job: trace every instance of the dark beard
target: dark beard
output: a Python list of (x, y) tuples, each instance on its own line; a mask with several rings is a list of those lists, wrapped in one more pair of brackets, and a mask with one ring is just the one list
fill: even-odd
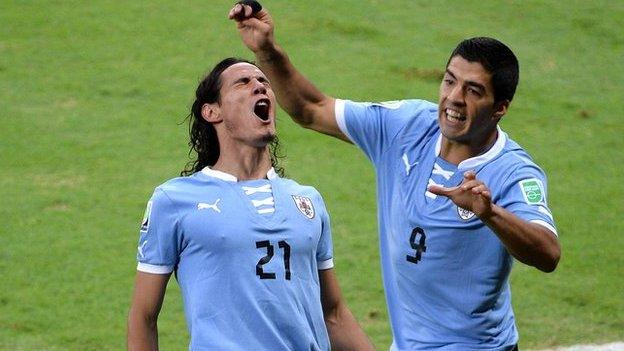
[(276, 138), (276, 134), (269, 134), (262, 137), (262, 142), (268, 144), (272, 143)]

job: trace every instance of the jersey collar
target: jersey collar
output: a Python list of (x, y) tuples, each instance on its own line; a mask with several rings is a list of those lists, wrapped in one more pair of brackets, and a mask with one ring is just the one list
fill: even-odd
[[(236, 182), (239, 180), (235, 176), (225, 172), (214, 170), (207, 166), (201, 170), (202, 173), (208, 176), (231, 182)], [(272, 166), (267, 173), (266, 177), (270, 180), (273, 180), (279, 177)]]
[[(462, 171), (472, 169), (493, 159), (502, 151), (506, 143), (507, 139), (506, 133), (503, 132), (501, 128), (497, 124), (497, 130), (498, 132), (497, 139), (493, 146), (486, 152), (482, 154), (465, 160), (459, 163), (458, 170)], [(439, 156), (441, 148), (442, 134), (440, 134), (436, 143), (435, 151), (435, 155)]]

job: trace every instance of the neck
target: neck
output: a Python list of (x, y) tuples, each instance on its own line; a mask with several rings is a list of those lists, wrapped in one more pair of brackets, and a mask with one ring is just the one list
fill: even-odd
[(249, 180), (266, 178), (267, 173), (272, 166), (268, 146), (262, 147), (255, 147), (238, 145), (235, 147), (226, 147), (222, 148), (219, 158), (212, 168), (235, 176), (239, 180)]
[(475, 157), (487, 152), (492, 147), (496, 141), (498, 136), (498, 131), (495, 129), (494, 131), (485, 137), (480, 139), (481, 140), (466, 143), (457, 141), (451, 140), (442, 135), (441, 147), (439, 156), (447, 161), (456, 165), (470, 158)]

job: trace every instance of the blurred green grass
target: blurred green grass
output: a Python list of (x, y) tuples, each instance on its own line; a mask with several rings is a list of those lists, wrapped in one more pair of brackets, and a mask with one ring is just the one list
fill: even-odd
[[(138, 223), (154, 186), (178, 174), (187, 158), (185, 117), (198, 79), (220, 59), (229, 55), (251, 58), (226, 15), (232, 2), (115, 1), (7, 1), (0, 3), (0, 196), (2, 200), (0, 242), (0, 350), (123, 350), (126, 318), (133, 284)], [(523, 348), (622, 340), (624, 327), (624, 263), (622, 166), (624, 159), (621, 121), (624, 68), (624, 33), (621, 29), (624, 3), (607, 1), (353, 1), (263, 1), (277, 21), (276, 36), (297, 66), (325, 92), (338, 97), (369, 101), (416, 97), (437, 101), (438, 75), (456, 43), (467, 36), (488, 35), (501, 39), (514, 49), (521, 62), (521, 81), (513, 106), (501, 125), (542, 164), (549, 177), (550, 204), (555, 213), (564, 253), (558, 270), (549, 276), (517, 263), (512, 274), (513, 299)], [(285, 163), (289, 176), (320, 189), (332, 214), (336, 269), (348, 303), (379, 349), (386, 349), (391, 341), (379, 270), (373, 169), (356, 148), (296, 127), (282, 111), (279, 116), (280, 136), (288, 157)], [(159, 322), (161, 349), (186, 349), (188, 340), (177, 284), (171, 283)]]

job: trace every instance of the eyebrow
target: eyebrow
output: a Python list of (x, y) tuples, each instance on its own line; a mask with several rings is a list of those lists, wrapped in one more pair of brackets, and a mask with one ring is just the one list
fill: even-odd
[(256, 78), (259, 82), (264, 83), (270, 83), (268, 79), (266, 77), (259, 75), (257, 76), (243, 76), (239, 78), (232, 82), (232, 85), (235, 85), (239, 83), (247, 83), (252, 80), (250, 79)]
[[(484, 85), (474, 81), (468, 80), (465, 81), (467, 85), (477, 88), (484, 92), (486, 91), (486, 90)], [(453, 79), (457, 80), (456, 76), (447, 68), (446, 71), (446, 73), (452, 77)]]

